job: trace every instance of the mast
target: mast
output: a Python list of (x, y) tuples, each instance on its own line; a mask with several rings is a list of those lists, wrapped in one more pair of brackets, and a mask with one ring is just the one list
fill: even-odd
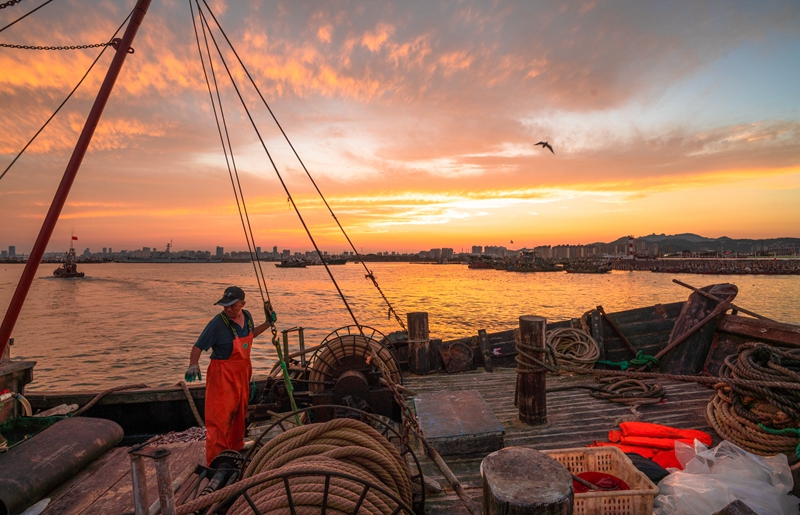
[(136, 6), (121, 41), (116, 39), (115, 54), (81, 133), (45, 219), (8, 308), (0, 328), (0, 357), (5, 350), (14, 327), (53, 231), (101, 116), (126, 57), (131, 49), (131, 45), (152, 0), (137, 0)]

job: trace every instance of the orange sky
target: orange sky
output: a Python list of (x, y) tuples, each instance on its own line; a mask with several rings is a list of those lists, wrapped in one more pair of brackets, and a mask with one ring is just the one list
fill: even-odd
[[(763, 238), (800, 235), (800, 4), (791, 1), (679, 3), (559, 2), (221, 2), (209, 2), (300, 155), (359, 251), (415, 251), (437, 247), (468, 248), (473, 245), (526, 246), (607, 241), (629, 234), (692, 232), (711, 237)], [(70, 231), (79, 236), (79, 249), (162, 247), (171, 239), (176, 249), (246, 248), (195, 43), (188, 2), (154, 0), (102, 119), (48, 249), (56, 252), (68, 247)], [(111, 56), (108, 51), (73, 99), (0, 182), (0, 250), (15, 244), (17, 251), (29, 253)], [(81, 77), (99, 50), (40, 52), (0, 48), (0, 174)], [(258, 246), (305, 250), (311, 248), (218, 60), (214, 57), (237, 163)], [(107, 41), (135, 3), (66, 0), (51, 4), (0, 34), (0, 43), (66, 46)], [(348, 246), (227, 49), (224, 54), (283, 177), (322, 250), (339, 252)], [(22, 3), (0, 11), (0, 28), (33, 8)], [(555, 154), (534, 145), (549, 140)]]

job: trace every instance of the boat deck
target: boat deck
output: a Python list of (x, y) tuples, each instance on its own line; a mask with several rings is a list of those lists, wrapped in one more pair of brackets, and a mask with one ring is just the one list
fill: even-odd
[[(450, 375), (409, 376), (403, 385), (418, 394), (430, 392), (478, 390), (505, 429), (504, 447), (523, 446), (540, 450), (582, 447), (595, 441), (607, 441), (607, 432), (623, 421), (634, 419), (630, 407), (593, 398), (585, 388), (547, 393), (547, 425), (534, 427), (519, 422), (518, 410), (514, 405), (514, 391), (516, 379), (516, 369), (511, 367), (495, 368), (493, 374), (480, 370)], [(666, 390), (666, 403), (639, 408), (642, 421), (702, 430), (713, 436), (715, 446), (721, 440), (705, 421), (703, 413), (714, 390), (700, 384), (670, 381), (658, 381)], [(421, 450), (415, 449), (425, 475), (437, 481), (443, 488), (442, 494), (426, 494), (426, 513), (430, 515), (469, 513), (436, 466)], [(479, 469), (481, 461), (488, 453), (444, 456), (445, 461), (479, 507), (482, 501), (482, 485)], [(592, 376), (562, 377), (547, 375), (548, 388), (580, 383), (593, 384)]]
[[(127, 447), (117, 447), (108, 452), (73, 478), (47, 495), (51, 501), (41, 515), (117, 515), (133, 511), (131, 465)], [(169, 458), (170, 469), (173, 479), (189, 466), (194, 466), (205, 461), (205, 441), (167, 444), (162, 447), (171, 450)], [(158, 500), (157, 485), (153, 460), (145, 459), (147, 480), (148, 499), (151, 504)]]
[[(493, 374), (480, 370), (449, 375), (407, 376), (404, 386), (418, 394), (431, 392), (477, 390), (489, 405), (505, 431), (504, 447), (524, 446), (536, 449), (559, 449), (584, 446), (596, 440), (607, 441), (607, 433), (620, 422), (634, 419), (630, 407), (595, 399), (584, 389), (578, 389), (547, 393), (547, 425), (535, 427), (528, 426), (518, 421), (518, 410), (514, 405), (515, 367), (496, 367)], [(114, 448), (82, 472), (49, 495), (52, 500), (42, 515), (66, 515), (121, 514), (132, 511), (132, 485), (127, 447)], [(714, 436), (715, 444), (720, 440), (706, 424), (703, 414), (713, 390), (695, 383), (660, 381), (667, 393), (666, 403), (638, 408), (644, 421), (704, 430)], [(444, 487), (440, 494), (427, 494), (426, 514), (456, 514), (468, 512), (433, 462), (418, 448), (416, 452), (424, 473)], [(481, 503), (482, 490), (479, 470), (480, 462), (488, 453), (444, 456), (445, 461), (477, 504)], [(168, 459), (173, 478), (177, 477), (187, 466), (202, 463), (204, 459), (204, 442), (167, 444), (172, 453)], [(548, 388), (580, 383), (593, 384), (590, 376), (560, 377), (549, 375)], [(155, 473), (151, 460), (145, 460), (147, 467), (148, 498), (150, 503), (157, 500)]]

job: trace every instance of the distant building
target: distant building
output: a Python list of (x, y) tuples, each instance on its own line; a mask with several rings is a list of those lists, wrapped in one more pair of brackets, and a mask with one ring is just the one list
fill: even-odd
[(289, 259), (291, 255), (290, 250), (291, 249), (283, 249), (282, 252), (282, 259)]
[(483, 250), (482, 246), (472, 246), (472, 253), (475, 254), (482, 254)]
[(5, 258), (9, 257), (8, 256), (8, 251), (4, 250), (2, 251), (0, 251), (0, 257)]
[(215, 256), (219, 258), (222, 258), (224, 255), (224, 248), (221, 246), (217, 246), (216, 248), (216, 252)]
[(533, 249), (539, 256), (546, 259), (550, 259), (552, 257), (552, 250), (550, 245), (541, 245), (543, 246), (538, 246)]
[(453, 259), (454, 254), (454, 250), (451, 248), (442, 248), (441, 251), (441, 258), (444, 260), (449, 260)]
[(484, 246), (484, 254), (500, 257), (506, 257), (508, 254), (508, 249), (503, 246)]
[(84, 249), (83, 256), (88, 257), (92, 256), (91, 255), (90, 247), (89, 249), (88, 247)]
[(12, 258), (16, 257), (16, 253), (15, 246), (9, 246), (8, 251), (8, 257)]

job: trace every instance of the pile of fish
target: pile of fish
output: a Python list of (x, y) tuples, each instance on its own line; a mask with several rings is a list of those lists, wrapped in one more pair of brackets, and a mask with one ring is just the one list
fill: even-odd
[(163, 435), (158, 435), (145, 442), (143, 445), (151, 445), (156, 446), (177, 443), (204, 441), (206, 438), (206, 428), (202, 427), (193, 427), (186, 430), (178, 432), (173, 431)]

